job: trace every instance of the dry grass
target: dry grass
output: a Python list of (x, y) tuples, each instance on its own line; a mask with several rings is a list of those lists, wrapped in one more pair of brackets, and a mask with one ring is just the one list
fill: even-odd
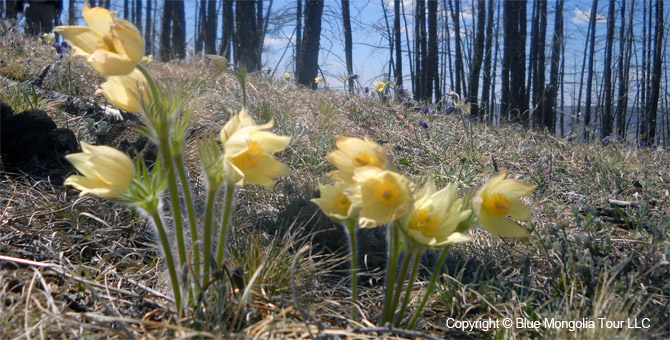
[[(299, 247), (312, 240), (299, 232), (317, 219), (296, 215), (290, 226), (280, 225), (277, 216), (296, 200), (315, 197), (316, 184), (330, 168), (323, 155), (333, 149), (335, 135), (368, 136), (384, 146), (399, 170), (419, 183), (428, 175), (435, 176), (439, 185), (458, 180), (464, 193), (477, 188), (497, 167), (508, 169), (510, 174), (539, 186), (527, 201), (535, 217), (526, 227), (533, 232), (530, 240), (494, 242), (489, 234), (477, 229), (470, 232), (473, 242), (455, 247), (449, 255), (445, 273), (418, 326), (420, 332), (439, 338), (573, 338), (577, 339), (662, 338), (670, 336), (670, 192), (670, 158), (665, 150), (636, 149), (617, 142), (609, 145), (572, 143), (541, 133), (474, 124), (473, 147), (459, 117), (423, 114), (413, 106), (394, 103), (383, 105), (373, 99), (328, 91), (310, 91), (256, 74), (249, 79), (248, 90), (251, 114), (261, 122), (274, 119), (277, 132), (293, 136), (290, 148), (277, 156), (296, 171), (271, 191), (249, 186), (237, 191), (237, 217), (226, 268), (230, 274), (243, 267), (244, 283), (263, 265), (250, 297), (242, 303), (240, 323), (228, 334), (232, 314), (216, 315), (217, 305), (200, 306), (199, 312), (179, 320), (167, 311), (169, 290), (152, 230), (132, 209), (88, 197), (78, 198), (75, 191), (41, 180), (1, 177), (0, 193), (0, 338), (148, 338), (228, 337), (256, 339), (307, 338), (317, 334), (348, 339), (409, 338), (418, 334), (375, 330), (384, 291), (377, 281), (382, 273), (371, 274), (360, 289), (360, 310), (364, 318), (359, 324), (351, 320), (347, 276), (337, 266), (343, 259), (324, 254), (301, 257), (295, 279), (301, 294), (293, 297), (290, 287), (290, 264)], [(149, 68), (161, 82), (182, 88), (193, 97), (189, 100), (195, 113), (186, 158), (196, 195), (202, 200), (203, 187), (195, 144), (200, 135), (215, 134), (241, 103), (241, 88), (231, 74), (214, 75), (197, 59), (188, 63), (153, 63)], [(446, 318), (461, 320), (499, 319), (508, 318), (572, 320), (605, 318), (610, 321), (649, 318), (650, 329), (505, 329), (465, 331), (445, 327)], [(55, 60), (53, 48), (12, 35), (0, 36), (0, 72), (3, 77), (34, 77), (34, 71)], [(72, 77), (76, 93), (90, 97), (101, 79), (79, 61), (74, 61)], [(62, 93), (69, 91), (55, 73), (50, 73), (42, 86)], [(222, 285), (223, 296), (231, 304), (239, 305), (240, 293), (233, 287)], [(61, 127), (65, 116), (54, 102), (43, 106)], [(613, 198), (635, 204), (616, 213), (606, 201)], [(0, 98), (15, 98), (17, 89), (0, 87)], [(297, 309), (295, 301), (313, 317), (305, 320)], [(68, 121), (76, 129), (81, 127), (82, 119)], [(64, 72), (63, 64), (57, 64), (52, 72)], [(419, 127), (418, 120), (427, 121), (429, 129)], [(421, 281), (414, 291), (426, 288)]]

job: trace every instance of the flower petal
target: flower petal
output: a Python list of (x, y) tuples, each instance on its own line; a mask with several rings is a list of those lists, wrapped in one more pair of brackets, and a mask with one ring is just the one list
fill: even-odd
[(109, 76), (126, 75), (132, 72), (135, 68), (138, 60), (131, 60), (129, 57), (112, 52), (102, 49), (96, 49), (90, 56), (87, 61), (92, 68), (98, 72)]
[(530, 234), (521, 226), (515, 222), (511, 221), (506, 217), (494, 217), (482, 211), (482, 212), (479, 216), (479, 220), (482, 226), (488, 231), (497, 236), (499, 235), (519, 238), (526, 237)]
[(91, 8), (86, 1), (82, 10), (82, 15), (88, 26), (94, 31), (100, 35), (105, 35), (109, 33), (112, 24), (114, 20), (114, 14), (108, 10), (102, 7), (97, 7)]
[(532, 214), (529, 208), (521, 201), (517, 198), (510, 198), (509, 200), (510, 206), (509, 215), (513, 218), (519, 220), (526, 221), (531, 220)]
[(286, 149), (291, 140), (291, 137), (278, 135), (271, 132), (263, 131), (256, 131), (250, 135), (250, 139), (255, 141), (259, 143), (264, 153), (271, 154), (283, 151)]
[(521, 181), (513, 179), (506, 179), (491, 188), (491, 192), (498, 192), (504, 194), (508, 199), (520, 197), (530, 195), (537, 186)]
[(96, 49), (97, 45), (101, 39), (100, 35), (88, 27), (82, 26), (57, 26), (54, 31), (61, 34), (65, 40), (67, 40), (68, 44), (75, 49), (80, 51), (79, 55), (90, 56)]

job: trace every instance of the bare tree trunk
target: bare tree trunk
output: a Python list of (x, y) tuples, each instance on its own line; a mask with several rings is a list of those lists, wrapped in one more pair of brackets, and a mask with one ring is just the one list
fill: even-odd
[[(414, 70), (412, 58), (412, 54), (411, 47), (408, 30), (405, 30), (405, 34), (406, 38), (408, 51), (407, 51), (410, 70), (410, 83), (414, 85)], [(407, 23), (404, 6), (404, 1), (400, 1), (400, 5), (402, 10), (402, 14), (403, 20), (405, 27), (408, 27)]]
[(465, 89), (461, 87), (462, 80), (461, 77), (464, 71), (463, 61), (463, 57), (461, 49), (460, 26), (460, 0), (449, 0), (449, 3), (451, 11), (454, 28), (455, 50), (455, 74), (456, 92), (460, 95), (465, 95)]
[(590, 23), (589, 21), (590, 28), (588, 64), (587, 74), (586, 72), (587, 79), (584, 115), (584, 135), (583, 133), (584, 140), (589, 141), (589, 127), (591, 119), (591, 108), (593, 73), (594, 52), (595, 44), (595, 28), (598, 0), (593, 0), (590, 16)]
[(312, 0), (305, 3), (305, 29), (301, 49), (299, 56), (298, 70), (296, 77), (298, 83), (311, 88), (316, 88), (315, 78), (318, 74), (318, 61), (320, 40), (322, 16), (324, 4), (324, 0)]
[(195, 41), (195, 53), (198, 54), (203, 50), (206, 32), (205, 33), (206, 28), (207, 6), (206, 0), (199, 0), (199, 7), (197, 19), (195, 20), (196, 26), (195, 30), (197, 37)]
[(129, 4), (130, 0), (123, 0), (123, 5), (124, 9), (123, 13), (123, 17), (125, 20), (129, 20), (129, 13), (130, 15)]
[(186, 55), (185, 52), (185, 42), (186, 34), (185, 20), (184, 3), (180, 1), (175, 1), (173, 5), (172, 16), (172, 47), (174, 51), (176, 59), (184, 59)]
[(477, 117), (480, 117), (478, 100), (479, 82), (479, 75), (483, 59), (484, 51), (484, 38), (486, 19), (485, 0), (477, 0), (477, 30), (474, 45), (474, 50), (471, 69), (469, 77), (468, 94), (468, 100), (471, 104), (471, 114)]
[[(541, 118), (542, 120), (541, 125), (551, 133), (555, 133), (556, 119), (557, 96), (558, 90), (561, 49), (563, 42), (563, 10), (564, 0), (556, 0), (556, 4), (554, 24), (554, 32), (552, 40), (552, 50), (550, 70), (550, 81), (546, 91), (546, 98), (543, 102), (542, 114)], [(561, 119), (561, 124), (563, 123)]]
[(426, 58), (426, 77), (425, 81), (426, 99), (430, 101), (434, 91), (435, 97), (435, 101), (439, 102), (441, 95), (439, 86), (438, 49), (437, 28), (438, 24), (437, 20), (438, 4), (437, 0), (428, 1), (428, 46)]
[(620, 45), (619, 62), (618, 67), (619, 79), (618, 102), (616, 114), (617, 120), (617, 134), (624, 140), (626, 139), (627, 129), (626, 119), (628, 104), (629, 80), (628, 73), (630, 69), (630, 64), (632, 52), (632, 32), (633, 27), (632, 22), (634, 11), (635, 1), (631, 0), (630, 3), (631, 6), (628, 26), (626, 26), (626, 1), (622, 1), (621, 10)]
[(223, 34), (222, 41), (219, 51), (219, 55), (225, 56), (228, 61), (232, 61), (231, 57), (232, 53), (234, 27), (233, 4), (234, 0), (223, 0), (223, 11), (222, 30)]
[(535, 53), (535, 59), (533, 59), (533, 91), (532, 110), (534, 118), (534, 124), (537, 128), (541, 128), (544, 124), (544, 116), (548, 115), (543, 110), (543, 98), (545, 95), (545, 47), (547, 16), (547, 1), (540, 1), (536, 2), (537, 8), (537, 22), (538, 28), (536, 34), (536, 41), (533, 42)]
[(489, 110), (490, 104), (489, 100), (490, 88), (492, 81), (492, 76), (494, 76), (491, 72), (493, 34), (494, 16), (494, 0), (489, 0), (488, 3), (487, 22), (486, 26), (484, 55), (483, 78), (482, 95), (479, 113), (483, 120), (488, 120)]
[(508, 118), (514, 123), (519, 123), (525, 126), (528, 126), (528, 103), (525, 84), (525, 65), (526, 55), (525, 51), (526, 29), (526, 1), (504, 1), (505, 10), (504, 14), (505, 27), (503, 67), (503, 89), (501, 105), (501, 110), (502, 118)]
[(601, 140), (611, 135), (613, 131), (613, 108), (612, 99), (613, 95), (612, 90), (612, 53), (614, 41), (615, 0), (610, 0), (609, 5), (607, 21), (607, 32), (605, 53), (603, 89), (605, 98), (604, 100), (603, 115), (601, 121)]
[(153, 25), (152, 18), (153, 20), (152, 5), (152, 1), (147, 1), (146, 19), (145, 28), (145, 53), (149, 55), (153, 54)]
[[(656, 0), (655, 21), (654, 44), (653, 67), (650, 76), (651, 83), (650, 90), (644, 114), (644, 120), (641, 125), (641, 141), (650, 146), (655, 144), (658, 105), (660, 90), (660, 82), (662, 75), (662, 62), (663, 40), (664, 29), (663, 20), (663, 0)], [(651, 30), (648, 35), (651, 37)]]
[(169, 0), (165, 0), (164, 2), (162, 22), (161, 26), (160, 49), (160, 59), (163, 61), (169, 61), (173, 56), (171, 45), (172, 21), (171, 23), (172, 15), (172, 7), (174, 2)]
[(235, 59), (236, 63), (239, 68), (244, 68), (249, 72), (254, 72), (260, 70), (260, 62), (257, 48), (258, 44), (257, 39), (258, 39), (257, 30), (256, 5), (255, 1), (236, 0), (235, 23), (235, 42), (236, 48)]
[(204, 43), (205, 53), (210, 54), (216, 53), (217, 28), (218, 20), (216, 6), (217, 8), (216, 0), (208, 0), (207, 16), (205, 22), (205, 39)]
[[(403, 85), (402, 56), (401, 40), (400, 19), (400, 0), (394, 0), (394, 25), (393, 29), (395, 44), (395, 53), (396, 59), (394, 75), (395, 73), (395, 84), (399, 87)], [(351, 89), (354, 81), (350, 79), (350, 83), (349, 88)]]
[(420, 100), (424, 99), (424, 89), (425, 63), (424, 61), (426, 52), (424, 46), (426, 45), (425, 42), (425, 0), (416, 0), (415, 15), (415, 39), (414, 37), (415, 45), (415, 51), (414, 90), (414, 96), (415, 100)]
[(345, 46), (345, 56), (347, 71), (348, 78), (347, 80), (349, 93), (353, 93), (353, 89), (354, 81), (352, 77), (353, 71), (353, 50), (352, 35), (351, 28), (350, 15), (349, 0), (342, 0), (342, 12), (344, 32)]
[(137, 27), (140, 32), (142, 31), (142, 1), (140, 0), (135, 0), (134, 22), (136, 27)]
[[(76, 25), (75, 0), (70, 0), (68, 6), (68, 25)], [(7, 17), (10, 17), (9, 8), (13, 1), (7, 1)]]
[(303, 18), (302, 20), (303, 11), (302, 0), (297, 0), (297, 8), (296, 12), (297, 16), (296, 23), (296, 47), (295, 51), (296, 55), (295, 58), (296, 62), (295, 67), (295, 72), (297, 75), (298, 69), (300, 64), (298, 59), (301, 55), (302, 45), (302, 32)]

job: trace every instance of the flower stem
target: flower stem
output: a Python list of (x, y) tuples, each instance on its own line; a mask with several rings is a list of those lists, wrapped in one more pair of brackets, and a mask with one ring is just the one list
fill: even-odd
[[(389, 312), (389, 322), (393, 322), (394, 315), (398, 305), (403, 286), (409, 267), (411, 260), (415, 255), (413, 251), (406, 251), (400, 271), (400, 274), (397, 279), (396, 285), (394, 291), (394, 295), (390, 311)], [(411, 282), (409, 284), (411, 287)]]
[(355, 218), (352, 218), (346, 221), (346, 225), (349, 235), (350, 240), (351, 256), (352, 293), (352, 318), (355, 322), (358, 320), (356, 302), (357, 304), (357, 253), (356, 232), (357, 222)]
[(179, 175), (187, 211), (191, 236), (191, 243), (193, 255), (193, 261), (195, 276), (196, 281), (200, 276), (200, 253), (198, 239), (198, 234), (195, 215), (191, 193), (187, 175), (185, 169), (183, 159), (183, 155), (180, 149), (180, 151), (173, 155), (173, 161)]
[(181, 209), (179, 197), (179, 193), (177, 183), (177, 179), (175, 175), (175, 166), (171, 157), (170, 146), (169, 139), (166, 137), (160, 139), (160, 143), (159, 147), (164, 164), (166, 168), (166, 172), (168, 179), (168, 185), (171, 204), (174, 220), (176, 237), (179, 256), (180, 269), (186, 262), (186, 255), (183, 228), (183, 219), (181, 213)]
[(204, 250), (203, 261), (203, 277), (202, 286), (206, 287), (209, 280), (210, 268), (211, 247), (212, 231), (212, 226), (213, 210), (214, 202), (216, 195), (217, 188), (216, 187), (212, 188), (208, 188), (208, 192), (206, 206), (206, 213), (205, 218), (204, 231), (203, 235), (204, 239), (203, 250)]
[(160, 214), (155, 206), (153, 207), (148, 207), (148, 212), (151, 216), (158, 231), (161, 243), (165, 256), (173, 292), (175, 299), (175, 304), (179, 315), (181, 315), (181, 295), (179, 283), (171, 248), (170, 246), (168, 237), (163, 223)]
[(415, 281), (423, 249), (419, 248), (413, 252), (414, 254), (414, 260), (411, 273), (401, 307), (401, 308), (397, 316), (395, 321), (395, 325), (398, 326), (402, 321), (405, 312), (413, 289), (413, 285)]
[(439, 259), (433, 271), (431, 278), (421, 302), (416, 311), (409, 324), (407, 329), (411, 330), (420, 316), (425, 305), (434, 288), (437, 277), (439, 276), (448, 252), (450, 245), (447, 245), (442, 251)]
[(142, 63), (138, 63), (137, 66), (138, 70), (143, 74), (147, 81), (151, 91), (152, 99), (154, 102), (159, 100), (159, 90), (157, 85), (155, 81), (144, 65)]
[(388, 244), (389, 248), (387, 265), (385, 295), (382, 317), (382, 324), (385, 324), (389, 319), (389, 310), (391, 309), (393, 289), (395, 282), (396, 271), (398, 256), (398, 233), (395, 224), (390, 224), (388, 230), (389, 237)]
[(219, 238), (216, 261), (218, 265), (222, 264), (226, 241), (230, 216), (231, 213), (235, 186), (233, 182), (227, 181), (225, 185), (226, 187), (223, 220), (222, 218), (221, 226), (219, 232)]

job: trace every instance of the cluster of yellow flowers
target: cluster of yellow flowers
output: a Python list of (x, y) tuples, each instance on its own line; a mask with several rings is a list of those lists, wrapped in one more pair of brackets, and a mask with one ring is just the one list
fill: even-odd
[(468, 237), (463, 233), (470, 225), (458, 227), (474, 213), (483, 227), (495, 235), (518, 237), (528, 236), (526, 230), (513, 221), (508, 219), (508, 215), (519, 220), (528, 220), (531, 216), (530, 211), (518, 198), (528, 195), (534, 190), (535, 186), (518, 180), (507, 179), (505, 170), (490, 180), (475, 194), (469, 203), (458, 197), (458, 186), (453, 183), (438, 191), (432, 179), (427, 180), (420, 190), (416, 190), (416, 186), (404, 176), (389, 169), (390, 165), (383, 147), (366, 137), (362, 139), (338, 136), (336, 142), (337, 150), (330, 153), (325, 157), (338, 169), (329, 173), (330, 177), (336, 181), (334, 184), (319, 184), (321, 197), (313, 200), (329, 217), (340, 221), (355, 218), (361, 228), (370, 228), (384, 225), (393, 221), (398, 221), (402, 231), (415, 242), (429, 248), (443, 247), (449, 244), (468, 241)]

